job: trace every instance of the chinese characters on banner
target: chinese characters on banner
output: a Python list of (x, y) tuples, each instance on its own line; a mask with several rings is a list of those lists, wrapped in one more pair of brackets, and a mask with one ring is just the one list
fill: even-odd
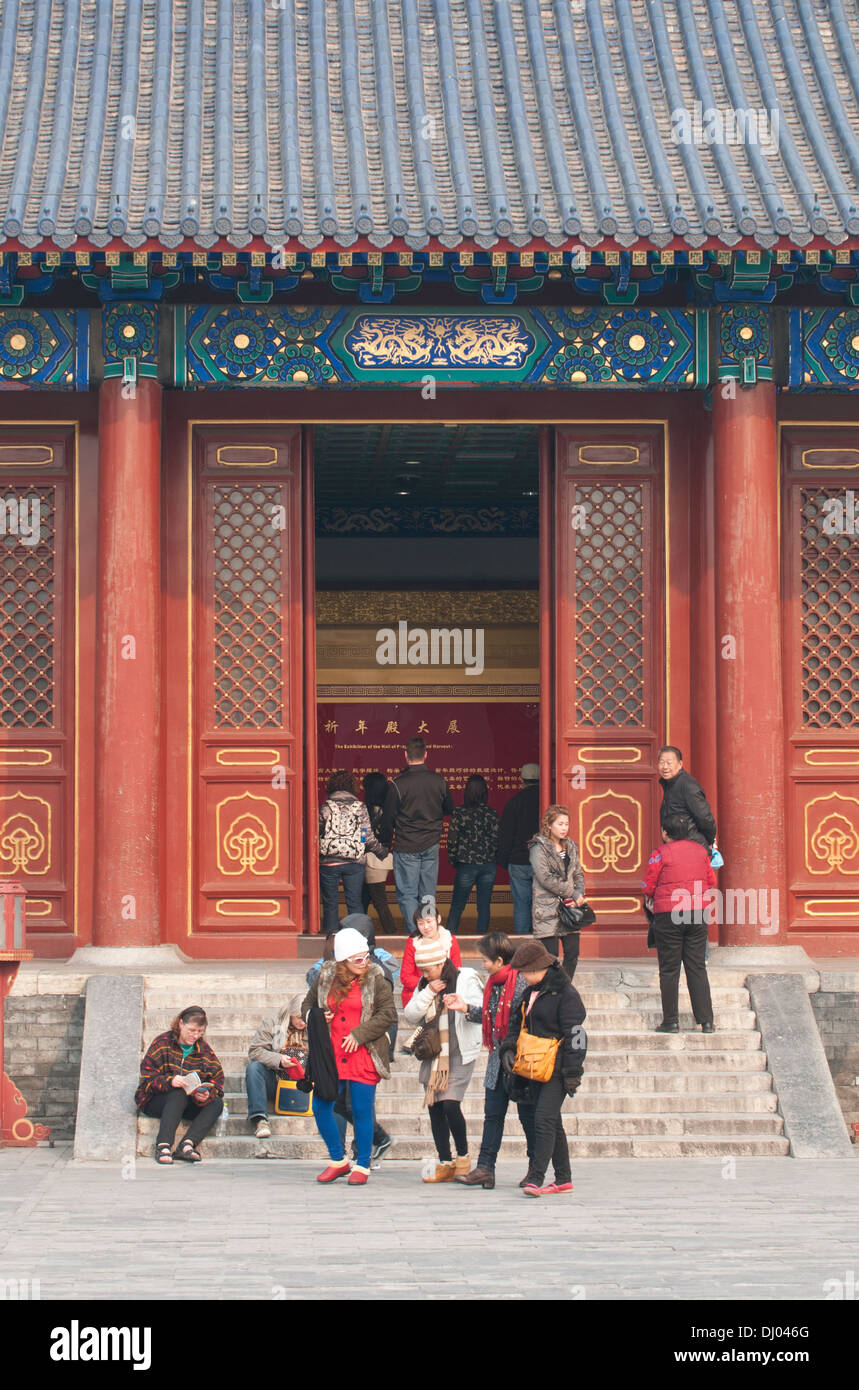
[[(324, 801), (327, 779), (335, 769), (350, 769), (357, 775), (359, 796), (361, 779), (367, 771), (382, 771), (390, 780), (405, 767), (404, 743), (409, 737), (422, 736), (427, 744), (427, 766), (445, 776), (456, 804), (462, 805), (464, 786), (470, 774), (482, 774), (489, 786), (489, 802), (500, 814), (508, 799), (521, 788), (520, 771), (523, 763), (539, 761), (539, 706), (535, 703), (430, 702), (368, 703), (319, 703), (318, 714), (319, 799)], [(442, 839), (439, 883), (453, 883), (453, 871), (446, 855), (447, 819)], [(499, 869), (498, 881), (506, 881), (506, 874)]]

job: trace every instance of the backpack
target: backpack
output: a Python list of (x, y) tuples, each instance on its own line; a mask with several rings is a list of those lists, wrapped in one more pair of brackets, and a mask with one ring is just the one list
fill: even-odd
[(361, 822), (362, 803), (356, 799), (346, 802), (331, 799), (326, 803), (328, 811), (327, 817), (323, 814), (325, 823), (319, 849), (321, 858), (341, 858), (345, 860), (356, 861), (360, 860), (364, 853), (364, 837)]

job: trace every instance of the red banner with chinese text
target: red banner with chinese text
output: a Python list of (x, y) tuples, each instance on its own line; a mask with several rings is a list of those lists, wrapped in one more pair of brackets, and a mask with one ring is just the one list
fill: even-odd
[[(319, 799), (324, 801), (327, 779), (335, 769), (350, 769), (360, 780), (368, 771), (381, 771), (390, 779), (405, 767), (404, 745), (407, 738), (421, 735), (428, 745), (427, 765), (446, 778), (456, 804), (462, 804), (464, 786), (469, 776), (476, 773), (485, 777), (489, 788), (489, 802), (500, 814), (508, 799), (521, 788), (520, 773), (523, 764), (539, 762), (539, 707), (536, 703), (464, 702), (437, 703), (418, 700), (399, 703), (319, 703), (318, 708)], [(439, 883), (452, 884), (454, 874), (445, 852), (448, 825), (445, 821), (440, 860)], [(499, 870), (499, 881), (506, 881), (506, 875)]]

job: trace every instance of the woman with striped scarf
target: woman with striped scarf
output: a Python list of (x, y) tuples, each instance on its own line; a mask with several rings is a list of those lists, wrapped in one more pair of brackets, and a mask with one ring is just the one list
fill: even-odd
[[(449, 960), (443, 941), (424, 938), (416, 942), (415, 963), (423, 974), (404, 1012), (406, 1023), (421, 1025), (425, 1037), (432, 1039), (429, 1050), (433, 1052), (422, 1060), (419, 1075), (425, 1095), (438, 1161), (432, 1173), (424, 1176), (426, 1182), (452, 1181), (455, 1176), (468, 1173), (470, 1166), (466, 1125), (461, 1104), (481, 1048), (483, 989), (477, 972), (467, 967), (457, 967)], [(451, 1138), (456, 1152), (454, 1160), (451, 1148)]]

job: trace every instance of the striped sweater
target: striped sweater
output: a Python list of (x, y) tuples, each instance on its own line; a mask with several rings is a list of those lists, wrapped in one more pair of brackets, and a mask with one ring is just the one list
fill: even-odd
[(173, 1077), (178, 1074), (185, 1074), (195, 1071), (200, 1075), (202, 1081), (211, 1087), (214, 1094), (223, 1099), (225, 1079), (222, 1066), (209, 1044), (203, 1039), (197, 1039), (188, 1057), (184, 1060), (178, 1038), (171, 1030), (157, 1036), (150, 1045), (141, 1063), (139, 1086), (135, 1094), (135, 1103), (139, 1109), (157, 1093), (170, 1091)]

